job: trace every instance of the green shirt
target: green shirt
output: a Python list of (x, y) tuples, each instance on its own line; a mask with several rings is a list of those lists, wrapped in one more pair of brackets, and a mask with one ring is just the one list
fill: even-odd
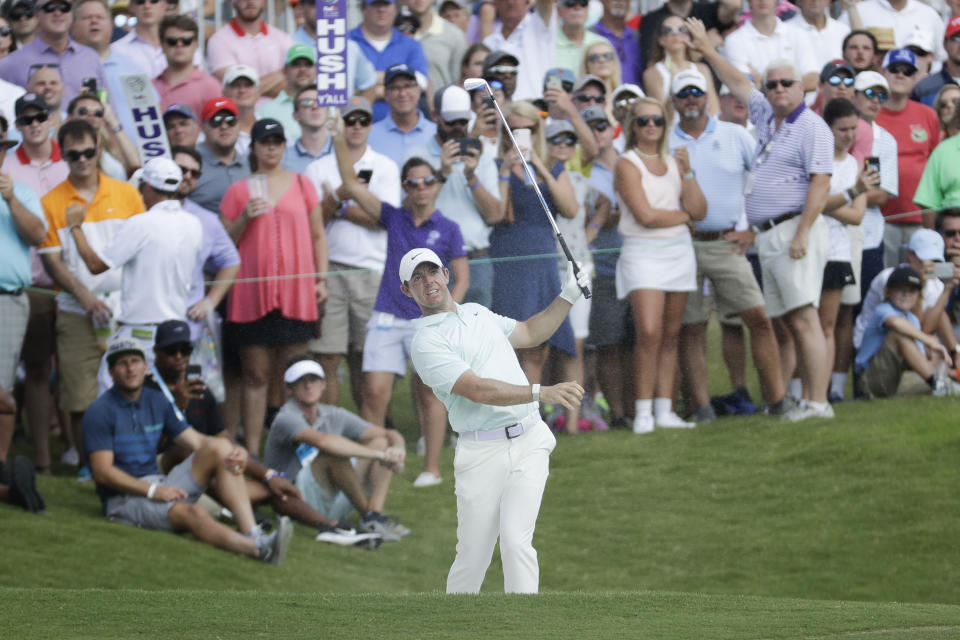
[(955, 135), (940, 143), (934, 150), (928, 160), (914, 196), (914, 202), (921, 207), (935, 209), (960, 206), (960, 140), (960, 135)]
[(574, 44), (565, 34), (562, 29), (558, 28), (556, 34), (555, 62), (554, 67), (561, 68), (566, 68), (572, 70), (577, 77), (581, 76), (580, 70), (583, 54), (587, 47), (596, 42), (606, 42), (606, 38), (590, 31), (586, 31), (581, 45)]

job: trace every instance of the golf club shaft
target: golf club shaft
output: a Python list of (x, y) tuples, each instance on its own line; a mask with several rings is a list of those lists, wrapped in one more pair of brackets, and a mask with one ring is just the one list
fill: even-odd
[[(568, 247), (557, 225), (554, 217), (540, 189), (535, 176), (530, 165), (525, 158), (518, 144), (489, 84), (484, 82), (484, 87), (491, 98), (494, 106), (503, 124), (504, 128), (516, 151), (525, 170), (527, 177), (534, 189), (543, 210), (549, 221), (564, 254), (572, 266), (575, 277), (579, 277), (580, 269), (577, 262)], [(587, 285), (580, 288), (585, 298), (591, 298), (591, 291)]]

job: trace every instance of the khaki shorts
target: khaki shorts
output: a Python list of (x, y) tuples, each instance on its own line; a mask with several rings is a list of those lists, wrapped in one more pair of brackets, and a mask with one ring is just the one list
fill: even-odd
[[(721, 318), (727, 317), (764, 304), (764, 299), (753, 273), (750, 263), (746, 258), (735, 251), (735, 245), (720, 239), (719, 241), (695, 243), (694, 247), (697, 263), (697, 289), (688, 295), (683, 317), (683, 324), (707, 323), (715, 305)], [(704, 280), (709, 281), (710, 290), (709, 295), (705, 295)]]
[(767, 313), (770, 318), (776, 318), (808, 305), (818, 306), (822, 288), (824, 270), (827, 260), (829, 239), (826, 224), (821, 216), (817, 217), (808, 234), (808, 244), (805, 256), (800, 259), (790, 258), (789, 249), (802, 216), (795, 217), (757, 235), (756, 244), (761, 266), (764, 299)]
[(103, 353), (99, 345), (91, 320), (85, 315), (62, 311), (57, 314), (56, 322), (57, 350), (59, 358), (60, 408), (65, 411), (74, 412), (84, 412), (98, 395), (97, 375)]
[(27, 366), (37, 366), (48, 365), (52, 356), (55, 352), (56, 340), (56, 306), (55, 299), (52, 294), (29, 291), (28, 295), (30, 302), (30, 315), (21, 355), (22, 359)]
[(897, 396), (924, 395), (931, 393), (930, 386), (915, 372), (907, 368), (905, 363), (896, 346), (896, 338), (892, 335), (888, 335), (880, 349), (870, 360), (867, 368), (860, 376), (861, 389), (867, 397), (880, 398)]
[(331, 261), (329, 268), (330, 272), (327, 280), (328, 298), (324, 305), (320, 329), (320, 337), (309, 342), (308, 347), (311, 352), (323, 354), (346, 354), (349, 349), (362, 351), (366, 336), (366, 326), (371, 318), (382, 274), (373, 271), (359, 270), (354, 267)]
[(855, 280), (854, 284), (847, 285), (842, 289), (841, 300), (841, 305), (855, 305), (861, 303), (861, 284), (864, 238), (864, 231), (860, 225), (848, 225), (847, 230), (850, 238), (851, 252), (851, 266)]

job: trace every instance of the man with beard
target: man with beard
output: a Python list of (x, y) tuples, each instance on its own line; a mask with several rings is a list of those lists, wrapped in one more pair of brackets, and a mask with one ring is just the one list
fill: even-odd
[(246, 155), (236, 151), (235, 144), (240, 132), (237, 107), (231, 99), (222, 97), (208, 101), (202, 113), (202, 130), (206, 139), (197, 148), (202, 158), (205, 169), (198, 180), (191, 198), (200, 206), (212, 211), (219, 211), (219, 204), (227, 189), (232, 183), (249, 175), (250, 170)]

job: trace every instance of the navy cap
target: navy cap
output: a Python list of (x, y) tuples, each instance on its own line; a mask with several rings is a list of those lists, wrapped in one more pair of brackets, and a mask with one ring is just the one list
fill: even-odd
[(388, 85), (394, 78), (401, 76), (406, 76), (416, 80), (416, 71), (409, 65), (404, 63), (400, 63), (388, 67), (385, 72), (384, 85)]
[(885, 57), (883, 63), (883, 68), (887, 69), (894, 64), (901, 63), (910, 65), (915, 69), (917, 69), (917, 63), (915, 54), (909, 49), (902, 48), (900, 49), (894, 49), (888, 52)]
[(168, 115), (179, 114), (185, 116), (197, 122), (198, 119), (192, 108), (185, 104), (175, 103), (170, 106), (164, 111), (163, 116), (164, 120)]
[(191, 334), (190, 329), (187, 323), (181, 320), (169, 320), (162, 323), (157, 327), (154, 346), (158, 349), (164, 349), (177, 344), (191, 344)]
[(255, 142), (271, 136), (278, 136), (286, 140), (282, 124), (275, 119), (266, 118), (256, 121), (251, 130), (251, 142)]
[(22, 95), (15, 103), (15, 116), (17, 117), (21, 116), (26, 109), (33, 107), (40, 109), (43, 113), (49, 113), (49, 109), (42, 97), (38, 94), (33, 92), (29, 92)]

